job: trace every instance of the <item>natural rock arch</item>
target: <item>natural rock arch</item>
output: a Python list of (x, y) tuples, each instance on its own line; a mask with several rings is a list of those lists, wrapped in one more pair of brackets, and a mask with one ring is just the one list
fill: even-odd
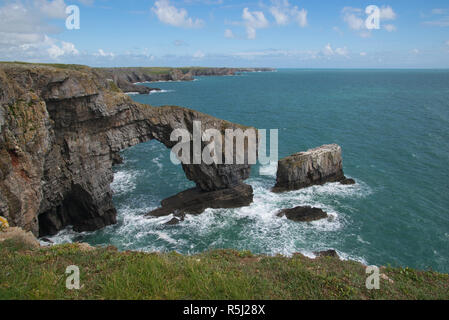
[[(0, 102), (2, 114), (6, 114), (2, 128), (0, 159), (1, 171), (0, 182), (0, 214), (8, 218), (12, 225), (19, 226), (42, 236), (55, 233), (66, 226), (71, 225), (78, 231), (89, 231), (98, 229), (116, 222), (116, 210), (113, 205), (110, 185), (113, 180), (112, 164), (121, 150), (145, 141), (156, 139), (170, 149), (177, 143), (169, 140), (173, 129), (182, 128), (192, 131), (193, 121), (201, 121), (203, 129), (214, 128), (222, 131), (226, 128), (244, 128), (239, 125), (212, 117), (196, 111), (175, 106), (153, 107), (134, 102), (127, 96), (110, 88), (109, 82), (90, 68), (85, 67), (78, 71), (39, 66), (10, 64), (0, 68)], [(252, 201), (252, 189), (242, 182), (249, 177), (250, 165), (200, 165), (182, 165), (187, 177), (198, 185), (194, 193), (209, 200), (216, 196), (224, 196), (228, 201), (242, 192), (248, 201)], [(30, 109), (33, 116), (30, 120)]]

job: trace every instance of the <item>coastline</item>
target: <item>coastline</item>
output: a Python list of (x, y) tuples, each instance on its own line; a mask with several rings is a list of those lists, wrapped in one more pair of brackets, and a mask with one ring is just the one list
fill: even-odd
[[(445, 300), (449, 299), (449, 275), (430, 271), (418, 271), (408, 268), (380, 267), (379, 290), (366, 289), (366, 269), (362, 264), (352, 261), (341, 261), (334, 257), (324, 255), (316, 259), (310, 259), (300, 254), (288, 258), (279, 256), (273, 257), (254, 255), (247, 251), (225, 250), (215, 250), (193, 255), (182, 255), (175, 252), (167, 253), (118, 252), (113, 246), (97, 248), (78, 243), (37, 248), (16, 238), (0, 242), (0, 267), (4, 272), (0, 273), (0, 299), (24, 299), (28, 300), (55, 299), (127, 299), (144, 300), (165, 299), (220, 300), (224, 299), (245, 300), (259, 299), (264, 300), (345, 299), (358, 300)], [(83, 290), (66, 291), (64, 271), (68, 265), (77, 265), (83, 274), (81, 281)]]
[[(101, 213), (101, 224), (95, 216), (92, 223), (84, 221), (83, 211), (76, 212), (80, 219), (68, 222), (77, 223), (81, 230), (96, 230), (108, 225), (114, 224), (114, 207), (108, 202), (111, 192), (107, 189), (97, 189), (89, 195), (88, 188), (82, 189), (80, 180), (74, 189), (72, 182), (65, 185), (57, 185), (64, 179), (58, 179), (58, 173), (49, 172), (56, 177), (45, 176), (45, 172), (38, 172), (35, 176), (24, 174), (42, 168), (60, 168), (64, 163), (56, 152), (73, 152), (63, 157), (79, 158), (87, 162), (92, 156), (92, 152), (84, 154), (87, 139), (99, 139), (90, 135), (92, 129), (80, 131), (79, 126), (95, 122), (95, 131), (105, 133), (103, 145), (113, 147), (97, 152), (97, 141), (89, 141), (99, 157), (93, 165), (95, 171), (83, 172), (82, 176), (90, 183), (89, 188), (97, 187), (97, 181), (88, 179), (99, 179), (103, 187), (110, 181), (113, 158), (122, 149), (153, 138), (153, 132), (170, 131), (171, 127), (160, 127), (161, 120), (178, 118), (189, 121), (193, 118), (203, 118), (213, 122), (222, 121), (226, 128), (230, 123), (185, 108), (175, 107), (154, 108), (133, 102), (107, 80), (102, 77), (97, 78), (90, 68), (85, 68), (80, 71), (49, 66), (28, 65), (24, 66), (11, 64), (0, 70), (0, 79), (11, 102), (6, 113), (7, 125), (1, 128), (9, 131), (6, 137), (26, 135), (27, 140), (16, 139), (4, 145), (9, 147), (2, 154), (2, 168), (7, 168), (12, 175), (7, 177), (20, 182), (21, 187), (10, 191), (21, 196), (26, 195), (42, 187), (41, 180), (49, 180), (46, 186), (66, 188), (62, 190), (52, 189), (44, 189), (45, 211), (41, 212), (38, 206), (33, 207), (36, 212), (7, 212), (8, 221), (39, 234), (39, 227), (48, 227), (44, 224), (39, 226), (34, 224), (37, 216), (50, 226), (46, 231), (52, 233), (66, 226), (58, 223), (59, 215), (64, 210), (64, 206), (71, 206), (77, 202), (99, 194), (106, 194), (108, 199), (93, 199), (95, 206), (107, 204), (88, 213), (94, 215)], [(225, 259), (230, 251), (240, 259), (241, 256), (272, 261), (276, 264), (281, 263), (300, 263), (307, 268), (309, 262), (303, 262), (304, 255), (298, 260), (294, 257), (271, 257), (230, 250), (211, 252), (213, 256), (218, 255), (218, 260)], [(33, 252), (36, 261), (47, 252), (64, 252), (68, 248), (72, 251), (66, 259), (73, 259), (84, 250), (77, 250), (77, 244), (53, 246)], [(386, 275), (396, 282), (403, 273), (413, 278), (425, 277), (420, 272), (407, 268), (393, 268), (392, 274)], [(59, 111), (83, 110), (88, 105), (94, 118), (86, 120), (86, 113), (75, 114), (71, 119)], [(67, 135), (61, 143), (53, 146), (53, 150), (45, 149), (48, 136)], [(430, 277), (437, 275), (438, 285), (447, 290), (447, 275), (423, 272)], [(128, 255), (139, 257), (143, 253), (127, 251), (118, 253), (116, 249), (109, 248), (121, 259)], [(26, 199), (22, 197), (17, 201), (23, 201), (28, 208), (32, 205), (39, 204), (42, 199)], [(28, 73), (33, 81), (30, 87), (21, 84), (22, 75)], [(47, 163), (34, 164), (41, 159), (28, 159), (35, 154), (45, 154)], [(8, 248), (4, 241), (0, 246), (8, 254), (15, 251), (20, 255), (23, 251)], [(352, 265), (357, 262), (334, 259), (332, 264)], [(3, 263), (12, 267), (14, 272), (21, 269), (6, 257)], [(64, 126), (68, 120), (77, 125), (78, 131), (69, 132), (70, 126)], [(81, 167), (76, 163), (64, 172), (79, 172)], [(161, 255), (169, 260), (172, 254), (149, 253), (144, 255)], [(208, 253), (193, 256), (198, 259), (209, 259)], [(60, 148), (64, 141), (70, 141), (70, 148)], [(356, 298), (365, 297), (359, 290), (363, 287), (356, 287), (357, 294)], [(33, 110), (36, 118), (30, 118), (26, 110)], [(98, 173), (97, 164), (103, 165), (104, 172)], [(401, 294), (387, 298), (408, 298)], [(180, 259), (191, 260), (192, 256), (184, 255)], [(435, 298), (430, 292), (425, 297)], [(321, 261), (322, 257), (308, 260)], [(41, 268), (51, 268), (50, 263)], [(359, 263), (357, 268), (363, 268), (363, 264)], [(8, 183), (1, 188), (10, 188)], [(244, 262), (237, 260), (236, 266)], [(87, 135), (80, 138), (80, 132)], [(48, 113), (53, 116), (51, 123)], [(85, 258), (91, 261), (92, 255)], [(67, 198), (55, 198), (60, 195)], [(419, 291), (412, 298), (418, 297)], [(22, 246), (16, 243), (11, 246)], [(108, 103), (104, 110), (104, 102)], [(327, 264), (319, 267), (327, 268)], [(296, 272), (294, 268), (288, 272)], [(50, 122), (54, 127), (47, 126)], [(35, 260), (29, 260), (31, 265)], [(22, 88), (29, 90), (24, 92)]]

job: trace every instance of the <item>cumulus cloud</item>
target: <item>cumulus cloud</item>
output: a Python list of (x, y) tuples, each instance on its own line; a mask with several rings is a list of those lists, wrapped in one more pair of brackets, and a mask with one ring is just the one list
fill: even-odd
[(248, 8), (244, 8), (243, 10), (242, 17), (246, 28), (247, 38), (250, 39), (255, 39), (256, 37), (256, 30), (259, 29), (268, 27), (269, 24), (267, 19), (265, 17), (264, 13), (260, 11), (254, 11), (250, 12)]
[(204, 26), (204, 21), (200, 19), (194, 19), (188, 16), (188, 12), (184, 8), (179, 9), (172, 5), (171, 5), (169, 0), (157, 0), (151, 10), (154, 12), (160, 21), (166, 24), (178, 27), (191, 28), (198, 28)]
[(224, 33), (225, 38), (231, 39), (235, 37), (232, 30), (228, 29), (226, 29)]
[(393, 9), (389, 6), (382, 6), (380, 9), (380, 19), (383, 20), (395, 20), (396, 18), (396, 14)]
[(111, 57), (111, 58), (115, 56), (114, 53), (110, 53), (106, 52), (102, 49), (101, 48), (97, 51), (99, 52), (95, 54), (95, 55), (103, 57)]
[[(350, 29), (358, 32), (361, 37), (365, 38), (370, 36), (370, 30), (367, 29), (365, 23), (366, 15), (365, 17), (364, 12), (361, 8), (347, 7), (342, 8), (343, 19)], [(385, 30), (389, 32), (396, 31), (396, 26), (392, 24), (387, 24), (383, 25), (381, 21), (396, 20), (396, 14), (391, 6), (382, 6), (379, 10), (380, 15), (381, 27)]]
[(54, 43), (47, 50), (51, 58), (56, 59), (64, 55), (77, 55), (80, 53), (79, 52), (75, 47), (73, 43), (67, 42), (62, 41), (60, 46)]
[(384, 29), (389, 32), (392, 32), (397, 30), (396, 26), (391, 24), (387, 24), (383, 26)]
[(365, 27), (364, 22), (364, 21), (361, 17), (362, 10), (358, 8), (346, 7), (342, 9), (343, 15), (343, 20), (348, 24), (349, 28), (355, 30), (359, 30)]
[(193, 54), (193, 58), (197, 59), (201, 59), (205, 57), (205, 54), (200, 50), (199, 50)]
[(270, 12), (278, 25), (287, 25), (292, 20), (296, 22), (301, 28), (307, 26), (307, 11), (304, 9), (299, 10), (298, 6), (292, 6), (288, 0), (272, 0), (272, 5), (270, 8)]
[(66, 19), (65, 11), (66, 5), (63, 0), (17, 0), (15, 1), (9, 1), (4, 5), (0, 7), (0, 55), (5, 59), (23, 60), (34, 59), (40, 59), (45, 60), (52, 59), (56, 60), (65, 55), (78, 55), (79, 52), (73, 43), (61, 41), (49, 36), (61, 32), (61, 29), (56, 27), (50, 23), (51, 20), (58, 19)]
[(323, 48), (322, 53), (323, 55), (327, 57), (334, 56), (339, 56), (348, 57), (349, 52), (346, 46), (345, 47), (333, 49), (330, 43), (329, 43)]
[(61, 19), (65, 19), (66, 17), (65, 10), (67, 6), (64, 1), (65, 0), (55, 0), (51, 1), (41, 0), (36, 0), (35, 2), (37, 3), (39, 7), (41, 12), (45, 15), (50, 18)]

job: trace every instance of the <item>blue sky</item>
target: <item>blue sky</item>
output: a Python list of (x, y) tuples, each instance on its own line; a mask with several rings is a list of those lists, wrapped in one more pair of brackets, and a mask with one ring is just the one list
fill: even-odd
[[(60, 0), (0, 0), (0, 60), (14, 60), (87, 64), (94, 66), (223, 66), (236, 67), (253, 66), (319, 68), (449, 68), (449, 0), (392, 0), (388, 1), (334, 0), (309, 1), (277, 0), (242, 1), (226, 0), (132, 0), (128, 1), (100, 0), (80, 0), (76, 1)], [(67, 15), (65, 10), (68, 5), (77, 5), (80, 10), (80, 30), (68, 30), (65, 26)], [(380, 29), (368, 30), (365, 26), (366, 15), (365, 8), (370, 5), (376, 5), (380, 11)]]

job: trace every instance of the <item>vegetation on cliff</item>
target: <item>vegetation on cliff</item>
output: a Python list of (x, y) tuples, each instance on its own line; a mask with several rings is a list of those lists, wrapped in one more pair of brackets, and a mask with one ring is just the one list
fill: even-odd
[[(352, 261), (342, 261), (337, 258), (324, 256), (316, 259), (310, 259), (299, 254), (289, 258), (280, 256), (272, 257), (254, 255), (248, 252), (240, 252), (232, 250), (216, 250), (197, 255), (187, 256), (173, 253), (118, 252), (114, 247), (94, 249), (86, 245), (72, 244), (35, 248), (13, 238), (0, 243), (0, 299), (449, 299), (449, 275), (428, 271), (416, 271), (409, 268), (399, 268), (385, 267), (381, 268), (380, 290), (368, 290), (365, 285), (366, 277), (365, 268), (362, 264)], [(66, 268), (71, 265), (77, 265), (80, 270), (80, 290), (66, 290)]]

